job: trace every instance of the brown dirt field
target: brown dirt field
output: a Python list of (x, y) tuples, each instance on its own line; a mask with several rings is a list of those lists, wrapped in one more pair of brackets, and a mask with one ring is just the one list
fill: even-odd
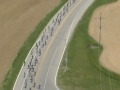
[(97, 41), (98, 41), (99, 35), (99, 29), (98, 27), (99, 23), (99, 19), (96, 18), (100, 16), (100, 12), (102, 12), (102, 24), (101, 39), (101, 43), (103, 46), (103, 51), (100, 57), (100, 60), (99, 60), (102, 66), (118, 74), (120, 74), (120, 0), (116, 1), (118, 2), (112, 3), (101, 7), (97, 9), (96, 9), (91, 19), (91, 21), (89, 27), (89, 34)]
[(0, 0), (0, 84), (4, 78), (5, 75), (13, 61), (16, 56), (18, 51), (23, 44), (25, 40), (29, 35), (35, 28), (36, 26), (40, 21), (42, 19), (58, 4), (60, 0)]

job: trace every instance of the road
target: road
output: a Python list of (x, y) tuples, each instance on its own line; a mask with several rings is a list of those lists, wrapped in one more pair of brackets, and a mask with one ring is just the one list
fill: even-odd
[(88, 7), (92, 4), (94, 0), (69, 0), (59, 11), (52, 19), (48, 24), (40, 35), (36, 42), (33, 46), (26, 58), (21, 69), (14, 85), (13, 90), (59, 90), (59, 89), (56, 84), (56, 80), (57, 74), (59, 67), (61, 61), (64, 53), (65, 52), (66, 54), (66, 68), (67, 66), (67, 62), (68, 64), (69, 60), (67, 60), (67, 49), (66, 52), (65, 51), (65, 47), (66, 49), (67, 44), (71, 37), (75, 27)]

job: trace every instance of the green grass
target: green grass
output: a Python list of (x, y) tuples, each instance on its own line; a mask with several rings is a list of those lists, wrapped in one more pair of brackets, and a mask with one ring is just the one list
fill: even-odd
[(42, 20), (40, 22), (37, 26), (36, 28), (30, 35), (26, 40), (24, 43), (24, 44), (20, 50), (19, 51), (12, 65), (11, 66), (11, 67), (8, 72), (1, 86), (0, 90), (12, 90), (14, 84), (18, 74), (20, 70), (24, 60), (25, 60), (26, 57), (29, 51), (37, 39), (41, 32), (50, 20), (56, 13), (67, 1), (68, 0), (61, 0), (59, 5), (54, 9)]
[[(98, 7), (102, 5), (116, 1), (118, 0), (95, 0), (95, 1), (89, 8), (83, 16), (82, 21), (81, 19), (77, 26), (74, 33), (72, 38), (67, 47), (68, 57), (68, 65), (69, 71), (68, 69), (65, 73), (63, 68), (65, 65), (65, 54), (62, 61), (60, 67), (58, 74), (57, 81), (58, 86), (62, 89), (60, 90), (100, 90), (101, 84), (103, 87), (103, 89), (101, 90), (120, 90), (120, 76), (114, 73), (109, 71), (101, 66), (99, 63), (99, 57), (102, 51), (102, 46), (97, 43), (93, 38), (88, 35), (88, 26), (92, 15), (94, 10)], [(92, 49), (90, 47), (91, 44), (96, 46), (100, 46), (100, 53), (98, 53), (98, 48)], [(100, 82), (100, 71), (101, 73), (101, 78), (102, 78)]]

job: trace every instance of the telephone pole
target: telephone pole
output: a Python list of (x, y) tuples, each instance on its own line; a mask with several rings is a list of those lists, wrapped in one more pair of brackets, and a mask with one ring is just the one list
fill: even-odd
[(102, 13), (100, 13), (100, 17), (99, 18), (100, 22), (99, 29), (100, 30), (99, 33), (99, 44), (101, 44), (101, 36), (102, 24)]

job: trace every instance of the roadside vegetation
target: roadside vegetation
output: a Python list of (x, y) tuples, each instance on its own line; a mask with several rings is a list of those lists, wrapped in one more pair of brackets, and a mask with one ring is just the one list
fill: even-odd
[(36, 28), (29, 36), (26, 40), (21, 48), (18, 53), (12, 65), (11, 66), (11, 67), (8, 72), (1, 86), (0, 90), (12, 90), (16, 79), (18, 74), (25, 59), (28, 53), (35, 42), (42, 31), (50, 20), (57, 12), (67, 1), (68, 0), (61, 0), (59, 5), (54, 9), (42, 20), (40, 22), (37, 26)]
[[(93, 4), (91, 5), (83, 16), (83, 17), (78, 24), (75, 29), (75, 31), (72, 38), (69, 43), (66, 50), (67, 54), (68, 65), (67, 63), (68, 68), (65, 68), (66, 65), (65, 62), (66, 55), (65, 54), (61, 63), (57, 78), (57, 83), (58, 87), (62, 90), (120, 90), (120, 76), (114, 73), (109, 71), (101, 66), (99, 63), (99, 58), (103, 48), (102, 47), (102, 46), (91, 37), (88, 34), (88, 28), (90, 20), (94, 10), (98, 7), (105, 4), (111, 3), (116, 1), (118, 0), (95, 0)], [(91, 45), (95, 47), (93, 49), (91, 46)]]

